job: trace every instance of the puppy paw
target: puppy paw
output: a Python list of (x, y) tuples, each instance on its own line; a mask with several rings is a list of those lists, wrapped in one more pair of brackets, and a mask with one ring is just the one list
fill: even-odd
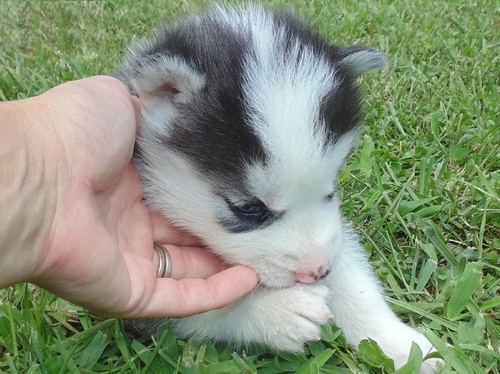
[(300, 284), (291, 288), (275, 291), (272, 298), (267, 298), (265, 304), (261, 306), (262, 316), (260, 316), (265, 337), (264, 338), (266, 344), (278, 350), (284, 351), (299, 352), (303, 351), (305, 342), (310, 341), (319, 340), (321, 336), (321, 331), (320, 326), (332, 320), (333, 316), (327, 304), (327, 299), (331, 298), (331, 293), (330, 289), (322, 285), (317, 285), (309, 286)]
[[(431, 344), (424, 335), (410, 327), (401, 323), (387, 329), (384, 338), (377, 340), (377, 342), (386, 354), (394, 360), (396, 370), (407, 363), (410, 350), (413, 343), (416, 343), (421, 349), (423, 356), (425, 356), (430, 353), (435, 352), (435, 348)], [(420, 374), (433, 374), (438, 372), (443, 368), (445, 364), (443, 360), (437, 358), (433, 358), (424, 361), (420, 369)]]

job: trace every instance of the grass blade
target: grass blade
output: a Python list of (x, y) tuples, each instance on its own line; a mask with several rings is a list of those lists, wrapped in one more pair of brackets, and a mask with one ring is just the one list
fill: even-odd
[(474, 263), (467, 263), (464, 270), (457, 283), (450, 297), (446, 310), (447, 317), (451, 319), (458, 317), (462, 310), (465, 308), (474, 292), (481, 282), (483, 264), (478, 262)]

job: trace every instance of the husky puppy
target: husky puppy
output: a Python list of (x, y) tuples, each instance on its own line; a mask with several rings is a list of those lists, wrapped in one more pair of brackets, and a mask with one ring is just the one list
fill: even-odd
[[(159, 30), (152, 39), (137, 46), (128, 57), (119, 76), (142, 101), (142, 128), (137, 144), (135, 158), (143, 183), (147, 204), (181, 228), (201, 238), (213, 252), (230, 264), (245, 264), (257, 270), (261, 285), (249, 296), (226, 308), (176, 320), (173, 325), (179, 336), (222, 341), (238, 345), (264, 344), (278, 350), (301, 352), (305, 342), (320, 339), (320, 326), (333, 320), (343, 331), (349, 343), (356, 347), (362, 339), (373, 338), (400, 368), (406, 361), (413, 341), (419, 345), (424, 355), (433, 350), (431, 343), (420, 333), (401, 322), (390, 309), (353, 230), (340, 216), (337, 177), (360, 129), (360, 95), (356, 80), (364, 72), (385, 67), (387, 60), (385, 54), (369, 47), (339, 47), (330, 45), (292, 14), (269, 11), (258, 5), (238, 8), (216, 7), (206, 14), (190, 17), (172, 26)], [(425, 361), (422, 373), (434, 373), (438, 359)]]

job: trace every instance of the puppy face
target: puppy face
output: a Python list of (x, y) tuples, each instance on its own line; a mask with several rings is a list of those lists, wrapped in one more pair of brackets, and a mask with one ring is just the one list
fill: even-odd
[(180, 227), (201, 237), (215, 253), (231, 264), (246, 264), (258, 271), (262, 283), (269, 287), (287, 287), (298, 281), (309, 283), (325, 277), (342, 242), (342, 226), (336, 187), (339, 170), (352, 146), (360, 121), (360, 101), (355, 79), (362, 73), (385, 64), (385, 55), (371, 48), (361, 47), (342, 48), (330, 46), (292, 15), (269, 12), (258, 6), (231, 10), (218, 8), (202, 16), (190, 18), (172, 27), (161, 30), (152, 41), (143, 43), (132, 53), (119, 75), (143, 101), (143, 123), (135, 157), (144, 185), (145, 196), (151, 208), (160, 212)]

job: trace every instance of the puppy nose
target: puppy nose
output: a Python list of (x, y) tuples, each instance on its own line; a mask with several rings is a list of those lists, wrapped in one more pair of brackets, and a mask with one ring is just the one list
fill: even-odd
[(331, 267), (322, 265), (317, 268), (317, 269), (313, 270), (299, 271), (295, 273), (295, 277), (297, 282), (309, 284), (314, 283), (320, 280), (325, 278), (331, 271)]

